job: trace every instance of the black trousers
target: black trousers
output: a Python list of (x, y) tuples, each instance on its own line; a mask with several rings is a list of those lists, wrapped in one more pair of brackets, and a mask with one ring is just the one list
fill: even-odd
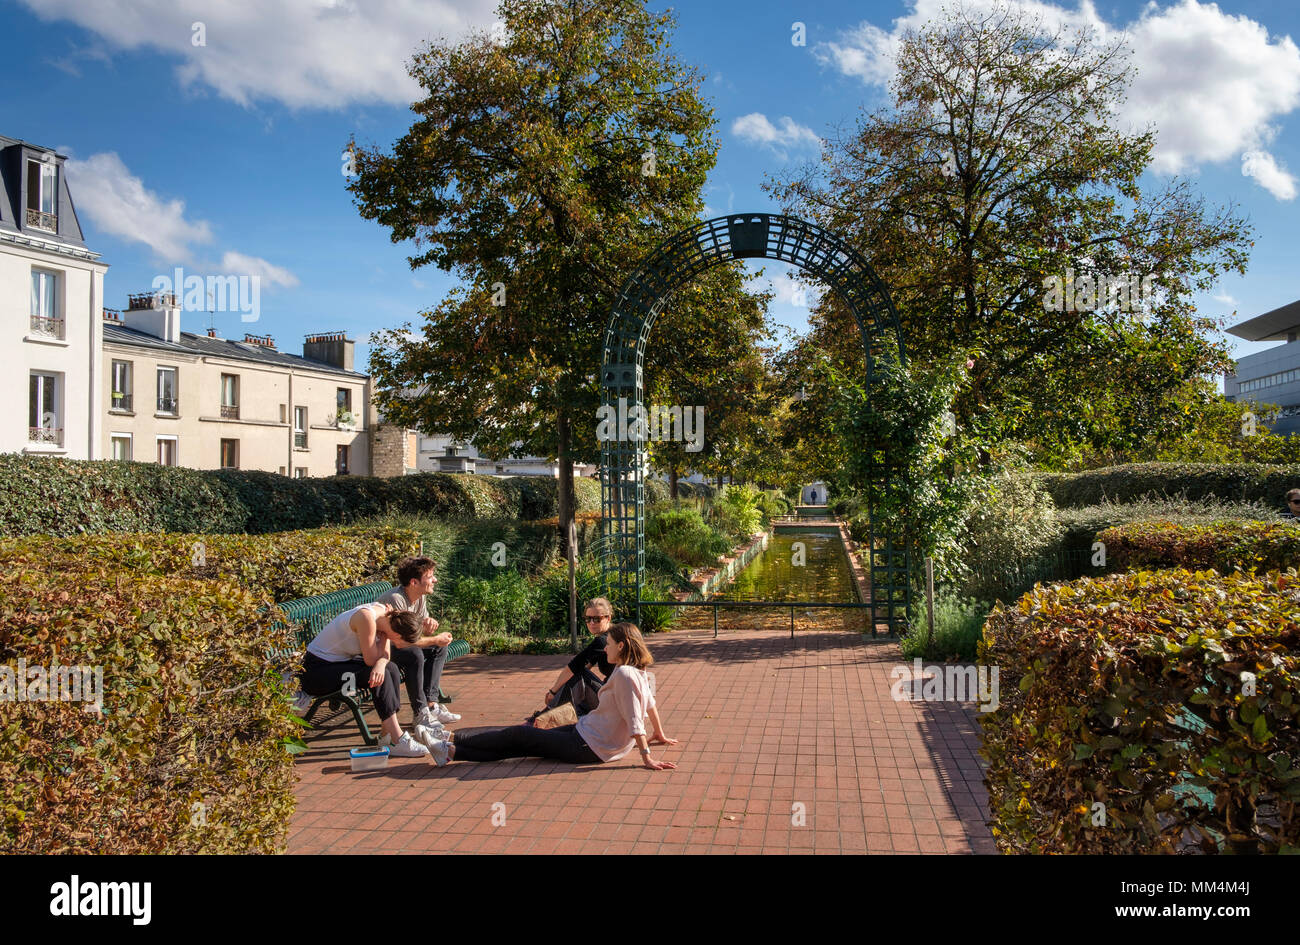
[(447, 660), (448, 648), (431, 646), (426, 648), (416, 646), (399, 648), (394, 645), (391, 649), (393, 662), (397, 664), (405, 676), (408, 697), (414, 713), (418, 713), (421, 708), (438, 701), (441, 676)]
[(465, 735), (456, 734), (453, 761), (492, 761), (520, 757), (542, 757), (575, 764), (601, 763), (601, 759), (585, 742), (578, 733), (574, 724), (550, 729), (539, 729), (529, 726), (514, 726)]
[[(361, 660), (334, 662), (321, 659), (311, 652), (306, 652), (303, 663), (302, 690), (310, 695), (327, 695), (341, 689), (345, 674), (351, 673), (356, 690), (369, 688), (368, 683), (371, 673), (371, 667)], [(400, 674), (397, 666), (391, 660), (386, 664), (384, 678), (378, 688), (371, 688), (372, 698), (381, 722), (396, 714), (400, 706)]]

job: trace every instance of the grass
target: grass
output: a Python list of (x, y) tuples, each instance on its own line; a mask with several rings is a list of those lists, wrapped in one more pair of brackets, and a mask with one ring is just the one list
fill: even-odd
[(928, 623), (924, 598), (914, 603), (909, 615), (910, 629), (900, 642), (901, 654), (907, 659), (974, 661), (985, 620), (992, 606), (988, 603), (960, 596), (944, 590), (936, 591), (934, 606), (934, 631), (932, 640), (927, 648)]

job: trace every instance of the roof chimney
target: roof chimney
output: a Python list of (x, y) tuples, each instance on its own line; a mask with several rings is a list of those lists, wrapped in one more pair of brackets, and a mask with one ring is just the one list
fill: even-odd
[(355, 340), (347, 339), (343, 331), (312, 334), (305, 337), (302, 356), (306, 359), (327, 363), (335, 367), (350, 371), (353, 370)]
[(216, 338), (217, 336), (216, 330), (213, 326), (207, 329), (207, 337), (212, 338)]
[(121, 321), (127, 327), (166, 341), (177, 343), (180, 339), (180, 320), (181, 310), (176, 296), (171, 293), (151, 292), (128, 295), (128, 308), (122, 315)]
[(245, 334), (244, 339), (245, 343), (266, 347), (275, 350), (275, 345), (272, 336), (268, 335), (263, 336), (259, 336), (251, 334)]

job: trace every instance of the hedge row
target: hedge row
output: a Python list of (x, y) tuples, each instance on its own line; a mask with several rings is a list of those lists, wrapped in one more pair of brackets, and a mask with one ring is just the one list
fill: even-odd
[(1186, 525), (1163, 522), (1144, 522), (1106, 529), (1097, 535), (1097, 540), (1104, 543), (1108, 559), (1124, 569), (1186, 568), (1199, 569), (1262, 571), (1300, 567), (1300, 523), (1247, 522), (1221, 522), (1208, 525)]
[(1122, 574), (1035, 589), (1012, 606), (996, 606), (986, 623), (979, 661), (999, 668), (1000, 707), (981, 718), (994, 834), (1003, 852), (1126, 853), (1179, 852), (1196, 843), (1209, 852), (1300, 852), (1300, 578), (1295, 571), (1257, 575), (1168, 570)]
[(65, 574), (81, 571), (92, 565), (111, 573), (175, 577), (233, 582), (258, 597), (277, 602), (325, 593), (377, 580), (395, 580), (397, 560), (419, 551), (419, 534), (405, 529), (352, 527), (276, 533), (264, 536), (136, 533), (66, 537), (30, 536), (0, 540), (0, 569), (45, 570), (52, 584), (62, 584)]
[[(4, 453), (0, 457), (0, 535), (108, 533), (117, 532), (178, 532), (207, 534), (264, 533), (348, 523), (394, 510), (456, 520), (505, 517), (533, 520), (558, 514), (558, 481), (547, 477), (494, 478), (488, 476), (430, 473), (390, 478), (351, 476), (293, 479), (267, 472), (228, 470), (205, 471), (137, 462), (72, 460)], [(574, 481), (579, 511), (600, 510), (600, 483), (594, 479)]]
[[(26, 698), (79, 694), (84, 701), (6, 701), (0, 729), (0, 852), (35, 854), (141, 854), (282, 852), (294, 803), (294, 773), (288, 748), (301, 743), (279, 672), (265, 660), (265, 651), (292, 645), (286, 630), (278, 629), (256, 595), (229, 582), (188, 580), (99, 567), (53, 574), (45, 568), (8, 568), (0, 594), (0, 668), (0, 698), (14, 698), (20, 676)], [(42, 692), (34, 667), (52, 669), (55, 665), (90, 669), (90, 673), (64, 676), (83, 690)], [(102, 713), (87, 709), (97, 678), (102, 680)]]
[(1284, 505), (1283, 498), (1288, 489), (1300, 487), (1300, 465), (1157, 463), (1143, 463), (1117, 466), (1076, 473), (1038, 473), (1034, 474), (1059, 508), (1072, 508), (1097, 504), (1107, 499), (1124, 503), (1148, 494), (1171, 496), (1183, 494), (1189, 499), (1216, 497), (1226, 500), (1263, 502), (1280, 510)]

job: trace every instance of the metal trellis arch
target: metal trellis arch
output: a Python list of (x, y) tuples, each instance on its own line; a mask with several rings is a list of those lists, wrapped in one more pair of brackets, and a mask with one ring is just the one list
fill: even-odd
[[(896, 347), (900, 363), (906, 363), (898, 317), (887, 290), (864, 257), (836, 235), (798, 218), (778, 214), (747, 213), (715, 218), (677, 233), (660, 244), (625, 283), (616, 301), (605, 336), (601, 380), (606, 417), (619, 415), (620, 398), (628, 415), (643, 404), (643, 366), (647, 339), (658, 315), (674, 291), (708, 269), (735, 259), (766, 258), (794, 264), (823, 281), (851, 310), (863, 335), (869, 387), (873, 381), (875, 362), (887, 346)], [(639, 439), (604, 438), (602, 444), (602, 503), (605, 537), (602, 559), (603, 581), (622, 612), (638, 611), (645, 566), (644, 511), (645, 442)], [(903, 625), (910, 596), (909, 553), (905, 543), (892, 536), (874, 534), (869, 535), (873, 633), (882, 624), (893, 634)], [(874, 513), (874, 493), (889, 480), (890, 468), (873, 462), (869, 470), (869, 512)]]

